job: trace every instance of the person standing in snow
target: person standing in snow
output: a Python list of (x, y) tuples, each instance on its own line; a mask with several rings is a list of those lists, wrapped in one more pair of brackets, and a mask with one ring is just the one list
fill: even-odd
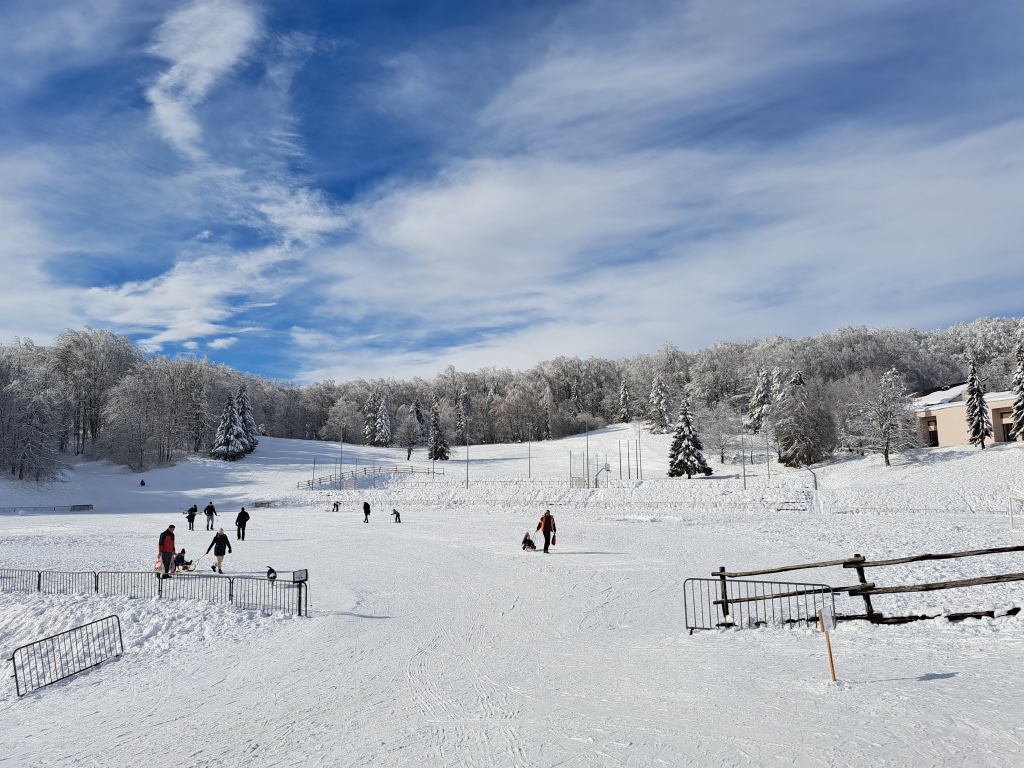
[(369, 502), (364, 502), (363, 505), (364, 519), (363, 523), (368, 523), (369, 519), (370, 511), (371, 511)]
[(214, 528), (214, 518), (217, 514), (212, 501), (204, 508), (203, 511), (207, 519), (207, 528), (205, 529), (212, 531)]
[(193, 505), (184, 513), (187, 519), (189, 526), (189, 530), (194, 530), (194, 521), (198, 513), (197, 505)]
[(229, 539), (225, 533), (223, 528), (220, 528), (205, 552), (208, 554), (212, 548), (217, 562), (210, 568), (217, 573), (223, 574), (222, 565), (225, 554), (232, 552), (232, 550)]
[(250, 516), (243, 506), (235, 521), (237, 530), (236, 533), (236, 538), (239, 540), (245, 540), (245, 533), (246, 525), (250, 517)]
[(543, 552), (548, 553), (552, 537), (556, 531), (555, 518), (551, 515), (550, 510), (546, 510), (540, 519), (536, 530), (541, 531), (544, 538), (544, 545)]
[(165, 579), (169, 579), (175, 553), (176, 552), (175, 545), (174, 525), (169, 525), (167, 529), (161, 533), (158, 543), (158, 552), (162, 562), (163, 568), (163, 573), (160, 578)]

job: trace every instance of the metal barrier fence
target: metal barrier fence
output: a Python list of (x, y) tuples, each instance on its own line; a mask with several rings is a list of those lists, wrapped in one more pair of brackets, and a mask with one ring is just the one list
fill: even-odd
[(123, 654), (124, 650), (119, 616), (113, 615), (31, 643), (15, 649), (10, 659), (13, 666), (17, 695), (22, 696), (29, 692), (52, 684)]
[(41, 592), (49, 594), (96, 594), (104, 596), (119, 596), (140, 599), (199, 600), (220, 604), (232, 604), (240, 608), (267, 612), (284, 611), (302, 616), (308, 614), (308, 582), (294, 582), (246, 576), (232, 577), (220, 575), (187, 572), (175, 574), (171, 579), (161, 579), (158, 572), (73, 572), (0, 569), (0, 592)]
[(690, 578), (684, 581), (683, 589), (686, 626), (691, 635), (695, 629), (735, 628), (767, 626), (786, 627), (801, 623), (812, 625), (817, 622), (817, 611), (826, 606), (835, 611), (834, 592), (828, 585), (818, 584)]

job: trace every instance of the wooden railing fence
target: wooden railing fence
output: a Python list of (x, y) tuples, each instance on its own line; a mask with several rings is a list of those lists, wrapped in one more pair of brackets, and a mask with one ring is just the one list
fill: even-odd
[[(879, 560), (869, 560), (859, 553), (849, 558), (741, 572), (730, 572), (723, 566), (711, 574), (721, 583), (721, 598), (718, 602), (724, 615), (729, 616), (729, 601), (726, 586), (730, 579), (741, 579), (800, 570), (838, 567), (855, 570), (858, 582), (849, 586), (832, 587), (833, 593), (845, 593), (852, 597), (862, 597), (865, 612), (861, 614), (849, 614), (836, 616), (840, 620), (864, 619), (874, 623), (896, 624), (934, 617), (928, 615), (886, 616), (873, 607), (871, 596), (933, 591), (984, 585), (1024, 581), (1024, 572), (1002, 573), (968, 578), (916, 584), (880, 586), (866, 577), (866, 569), (922, 562), (1024, 552), (1024, 546), (1010, 546), (957, 552), (919, 555)], [(949, 621), (967, 618), (995, 617), (995, 610), (947, 614)], [(1016, 615), (1021, 609), (1017, 607), (1008, 610), (1002, 615)]]

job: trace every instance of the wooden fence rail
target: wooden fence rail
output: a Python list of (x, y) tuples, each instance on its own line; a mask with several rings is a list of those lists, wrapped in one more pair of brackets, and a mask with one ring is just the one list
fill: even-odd
[[(871, 601), (871, 595), (901, 594), (1024, 581), (1024, 573), (1019, 572), (996, 574), (970, 578), (915, 584), (880, 586), (866, 579), (865, 569), (932, 561), (1011, 553), (1024, 552), (1024, 546), (1009, 546), (936, 554), (932, 553), (871, 561), (859, 553), (847, 558), (748, 571), (727, 571), (723, 565), (711, 575), (719, 580), (721, 599), (715, 602), (721, 606), (724, 613), (728, 616), (728, 605), (737, 600), (727, 595), (726, 586), (730, 580), (800, 570), (835, 567), (857, 570), (858, 583), (848, 587), (833, 587), (833, 592), (862, 598), (865, 608), (865, 614), (838, 616), (839, 619), (866, 619), (875, 623), (901, 623), (930, 617), (922, 615), (906, 616), (885, 616), (874, 608)], [(973, 616), (995, 616), (994, 610), (965, 613), (950, 614), (949, 619), (956, 620)], [(1004, 615), (1015, 615), (1021, 609), (1012, 607)], [(750, 599), (757, 600), (763, 598), (755, 597)]]

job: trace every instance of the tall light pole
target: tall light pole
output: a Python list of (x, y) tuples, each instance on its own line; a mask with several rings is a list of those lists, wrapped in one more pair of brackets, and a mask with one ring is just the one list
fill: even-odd
[(465, 422), (465, 434), (466, 456), (466, 473), (465, 486), (468, 490), (469, 484), (469, 444), (470, 440), (469, 435), (469, 419), (467, 414)]

